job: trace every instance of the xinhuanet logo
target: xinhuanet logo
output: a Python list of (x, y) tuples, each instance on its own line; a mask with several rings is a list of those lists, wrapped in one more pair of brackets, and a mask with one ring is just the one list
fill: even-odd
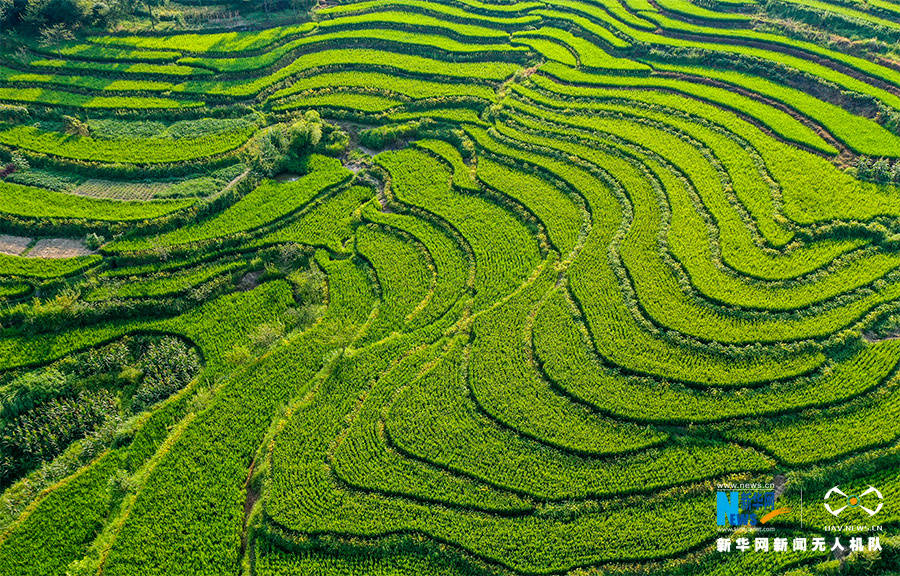
[(789, 507), (776, 507), (776, 495), (774, 490), (748, 490), (744, 491), (738, 490), (725, 491), (720, 489), (716, 494), (717, 514), (717, 525), (722, 526), (730, 526), (735, 527), (739, 526), (765, 524), (777, 517), (790, 512)]

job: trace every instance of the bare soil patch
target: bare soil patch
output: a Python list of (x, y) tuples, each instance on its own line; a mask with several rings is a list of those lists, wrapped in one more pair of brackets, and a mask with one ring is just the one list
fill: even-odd
[(6, 235), (0, 235), (0, 253), (10, 255), (20, 255), (26, 250), (31, 242), (30, 238), (18, 236)]
[(92, 254), (93, 253), (81, 240), (62, 238), (54, 238), (50, 239), (42, 239), (37, 241), (32, 249), (27, 253), (26, 257), (41, 258), (67, 258)]
[(900, 333), (896, 332), (897, 331), (881, 334), (870, 331), (867, 331), (862, 334), (862, 339), (868, 343), (875, 343), (882, 342), (890, 340), (895, 340), (900, 339)]
[(257, 287), (259, 284), (260, 279), (263, 273), (262, 271), (252, 271), (245, 274), (237, 284), (237, 290), (242, 292), (251, 290)]

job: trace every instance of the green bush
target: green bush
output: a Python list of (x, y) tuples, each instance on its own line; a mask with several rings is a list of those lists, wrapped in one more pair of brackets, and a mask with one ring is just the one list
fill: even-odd
[(250, 142), (245, 153), (246, 162), (258, 174), (266, 176), (272, 176), (284, 170), (288, 167), (298, 164), (303, 157), (318, 146), (322, 138), (323, 124), (316, 111), (308, 111), (302, 119), (296, 120), (291, 123), (277, 124), (263, 131)]
[(0, 423), (14, 419), (21, 413), (29, 411), (47, 400), (58, 396), (68, 389), (67, 379), (63, 373), (54, 368), (40, 371), (27, 372), (12, 381), (0, 390)]
[(100, 248), (105, 241), (103, 237), (95, 233), (89, 233), (85, 239), (85, 244), (88, 248), (92, 250), (96, 250)]
[(118, 415), (118, 403), (115, 397), (104, 389), (95, 392), (81, 391), (77, 396), (56, 398), (22, 413), (5, 423), (0, 430), (0, 450), (12, 463), (11, 467), (2, 469), (0, 483), (52, 459), (64, 451), (71, 442), (85, 436), (98, 428), (108, 420)]
[(166, 398), (174, 392), (180, 389), (193, 379), (200, 369), (200, 360), (196, 352), (179, 339), (167, 337), (156, 343), (150, 344), (141, 361), (144, 377), (133, 398), (133, 404), (137, 407), (147, 407)]

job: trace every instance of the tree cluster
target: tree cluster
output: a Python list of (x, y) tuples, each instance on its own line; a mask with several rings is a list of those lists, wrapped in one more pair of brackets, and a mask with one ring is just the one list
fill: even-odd
[(276, 124), (264, 130), (249, 143), (245, 152), (245, 159), (256, 174), (268, 177), (287, 171), (295, 171), (309, 153), (315, 151), (323, 151), (329, 153), (341, 152), (346, 145), (347, 135), (336, 126), (323, 121), (316, 111), (308, 110), (302, 118), (289, 122)]
[(52, 461), (66, 450), (72, 442), (97, 434), (100, 429), (108, 425), (114, 428), (124, 417), (148, 409), (185, 386), (199, 373), (202, 367), (198, 353), (178, 338), (168, 336), (160, 338), (147, 337), (129, 338), (65, 358), (48, 367), (18, 374), (0, 376), (0, 489), (35, 468)]
[(857, 174), (859, 178), (872, 181), (881, 184), (887, 184), (889, 183), (900, 184), (900, 159), (891, 164), (889, 160), (882, 158), (874, 160), (864, 156), (860, 156), (857, 162)]
[(127, 15), (134, 14), (140, 7), (149, 6), (150, 3), (158, 4), (163, 0), (150, 0), (146, 3), (135, 0), (0, 0), (0, 31), (15, 27), (30, 31), (39, 31), (41, 43), (47, 45), (51, 42), (55, 45), (73, 38), (73, 31), (83, 27), (104, 27)]

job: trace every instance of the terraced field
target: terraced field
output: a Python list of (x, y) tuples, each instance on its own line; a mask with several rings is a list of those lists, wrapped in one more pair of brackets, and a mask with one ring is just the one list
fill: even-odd
[[(305, 22), (260, 30), (139, 34), (88, 34), (53, 48), (18, 36), (4, 39), (0, 82), (0, 360), (0, 576), (285, 575), (787, 575), (900, 573), (900, 91), (900, 5), (892, 2), (668, 0), (368, 0), (320, 4)], [(716, 485), (772, 483), (791, 512), (772, 522), (778, 535), (828, 538), (828, 550), (723, 553), (716, 518)], [(885, 505), (877, 517), (834, 518), (823, 513), (821, 497), (833, 485), (880, 488)], [(833, 554), (831, 525), (852, 522), (879, 523), (882, 551)]]

